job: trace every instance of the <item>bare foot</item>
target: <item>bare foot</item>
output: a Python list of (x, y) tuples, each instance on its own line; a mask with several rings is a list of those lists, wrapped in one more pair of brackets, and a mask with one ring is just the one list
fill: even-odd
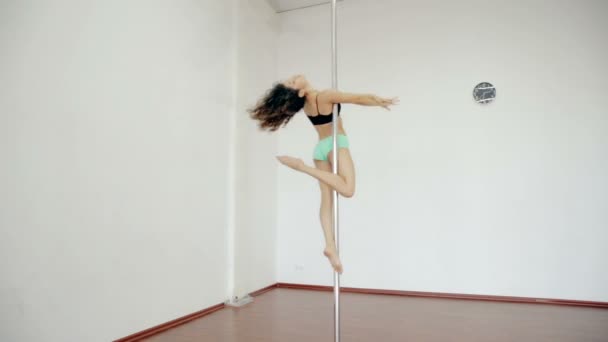
[(304, 168), (305, 164), (304, 163), (301, 159), (287, 156), (278, 156), (277, 159), (283, 164), (295, 170), (300, 171)]
[(324, 255), (328, 258), (334, 270), (338, 272), (340, 274), (342, 274), (343, 270), (343, 268), (339, 257), (335, 247), (329, 246), (327, 247), (326, 247), (324, 251)]

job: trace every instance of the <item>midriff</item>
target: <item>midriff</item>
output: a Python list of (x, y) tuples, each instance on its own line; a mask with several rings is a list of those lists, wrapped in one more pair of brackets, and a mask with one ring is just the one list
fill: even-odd
[[(331, 122), (326, 124), (313, 126), (316, 130), (319, 136), (319, 140), (321, 140), (330, 136), (332, 136), (333, 132), (333, 123)], [(343, 124), (342, 118), (338, 117), (338, 134), (346, 135), (346, 133), (344, 129)]]

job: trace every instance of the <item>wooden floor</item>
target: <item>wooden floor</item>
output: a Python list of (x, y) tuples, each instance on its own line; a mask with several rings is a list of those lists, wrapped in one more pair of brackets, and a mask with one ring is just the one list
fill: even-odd
[[(342, 342), (368, 341), (379, 342), (475, 341), (492, 342), (512, 341), (523, 342), (580, 342), (585, 341), (608, 342), (608, 310), (604, 309), (535, 304), (501, 303), (469, 300), (437, 299), (344, 293), (341, 297), (342, 328), (341, 333)], [(327, 292), (278, 288), (254, 298), (254, 302), (240, 308), (229, 307), (155, 336), (143, 340), (151, 342), (189, 342), (193, 341), (236, 342), (308, 342), (333, 341), (333, 296), (331, 292)]]

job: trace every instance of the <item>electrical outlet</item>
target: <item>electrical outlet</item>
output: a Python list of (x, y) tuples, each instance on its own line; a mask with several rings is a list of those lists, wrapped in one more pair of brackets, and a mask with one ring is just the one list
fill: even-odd
[(305, 268), (301, 265), (295, 264), (297, 265), (293, 265), (295, 266), (295, 270), (298, 271), (303, 271), (304, 269)]

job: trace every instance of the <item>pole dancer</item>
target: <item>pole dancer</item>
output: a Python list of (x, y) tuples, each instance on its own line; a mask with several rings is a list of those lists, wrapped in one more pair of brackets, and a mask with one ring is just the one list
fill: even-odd
[[(347, 93), (334, 90), (316, 90), (303, 75), (296, 75), (274, 85), (263, 97), (254, 108), (249, 110), (252, 118), (259, 121), (259, 127), (264, 130), (275, 131), (289, 122), (302, 109), (318, 134), (318, 141), (313, 151), (313, 157), (314, 167), (308, 165), (301, 159), (288, 156), (278, 156), (277, 159), (283, 164), (297, 171), (310, 175), (319, 181), (321, 196), (320, 219), (326, 244), (323, 252), (336, 272), (342, 273), (343, 268), (338, 253), (332, 231), (332, 189), (342, 196), (349, 198), (353, 196), (355, 191), (355, 168), (349, 149), (349, 140), (344, 127), (343, 119), (340, 115), (341, 109), (341, 104), (355, 104), (363, 106), (378, 106), (390, 110), (389, 106), (399, 103), (396, 98), (384, 98), (370, 94)], [(334, 134), (332, 122), (334, 116), (338, 116), (337, 125), (336, 141), (338, 148), (334, 150)], [(339, 159), (340, 163), (333, 164), (334, 159)], [(338, 107), (337, 114), (335, 108), (332, 112), (332, 107)]]

